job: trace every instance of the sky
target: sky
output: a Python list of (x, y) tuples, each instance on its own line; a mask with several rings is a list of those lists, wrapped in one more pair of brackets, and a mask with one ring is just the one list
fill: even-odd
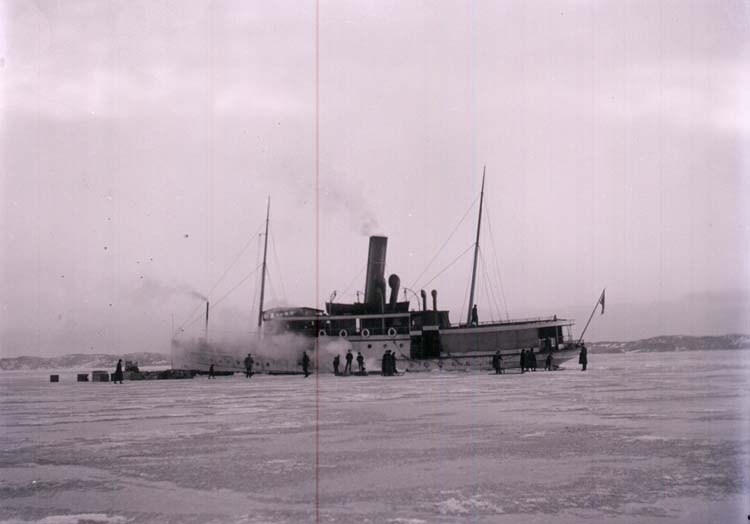
[(748, 2), (680, 1), (428, 2), (14, 1), (0, 1), (0, 243), (0, 356), (53, 355), (76, 352), (168, 351), (172, 332), (200, 336), (205, 298), (211, 300), (211, 333), (245, 333), (256, 328), (263, 225), (270, 198), (269, 276), (264, 307), (298, 305), (322, 307), (335, 290), (338, 301), (354, 301), (363, 287), (369, 234), (389, 236), (387, 273), (396, 273), (410, 290), (437, 289), (439, 307), (449, 309), (454, 323), (465, 317), (483, 168), (486, 180), (477, 298), (480, 320), (553, 315), (575, 318), (577, 336), (605, 286), (606, 312), (595, 317), (585, 337), (592, 340), (628, 340), (666, 334), (750, 333), (750, 29)]

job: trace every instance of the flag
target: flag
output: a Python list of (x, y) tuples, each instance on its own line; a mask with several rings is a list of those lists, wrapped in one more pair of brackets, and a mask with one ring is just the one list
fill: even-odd
[(604, 289), (600, 297), (598, 304), (602, 305), (601, 306), (601, 312), (602, 316), (604, 314), (605, 304), (605, 290), (607, 289)]

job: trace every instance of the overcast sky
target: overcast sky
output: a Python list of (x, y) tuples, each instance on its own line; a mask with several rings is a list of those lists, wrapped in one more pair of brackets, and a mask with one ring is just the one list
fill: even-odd
[(3, 356), (91, 352), (168, 351), (171, 329), (192, 319), (204, 295), (217, 304), (212, 316), (217, 330), (244, 332), (255, 327), (260, 236), (268, 197), (272, 198), (267, 305), (322, 305), (335, 289), (344, 302), (363, 289), (369, 233), (389, 236), (387, 271), (400, 274), (403, 286), (439, 290), (438, 305), (450, 309), (453, 322), (465, 316), (471, 261), (472, 246), (483, 165), (488, 167), (478, 302), (481, 319), (559, 314), (576, 317), (578, 334), (603, 287), (607, 286), (607, 312), (592, 323), (587, 339), (630, 339), (661, 334), (750, 333), (750, 4), (741, 1), (611, 2), (414, 2), (394, 1), (320, 2), (306, 2), (62, 1), (0, 2), (0, 37), (2, 213), (0, 350)]

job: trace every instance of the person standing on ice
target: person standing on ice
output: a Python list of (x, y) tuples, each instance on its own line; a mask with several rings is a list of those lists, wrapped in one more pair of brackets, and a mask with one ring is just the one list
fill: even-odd
[(248, 353), (248, 354), (244, 361), (245, 366), (246, 370), (246, 378), (251, 378), (254, 361), (252, 358), (250, 353)]
[(113, 381), (115, 384), (119, 381), (121, 385), (123, 380), (122, 359), (119, 359), (116, 365), (116, 369), (114, 373)]
[(211, 363), (209, 368), (208, 375), (208, 379), (215, 379), (214, 363)]
[(302, 360), (303, 373), (304, 373), (306, 379), (309, 375), (309, 366), (310, 360), (306, 352), (307, 351), (303, 351)]
[(552, 353), (549, 353), (545, 361), (545, 370), (548, 371), (552, 371), (552, 364), (553, 360)]
[(362, 373), (364, 372), (364, 359), (361, 353), (362, 352), (358, 352), (357, 359), (359, 372)]
[(353, 357), (351, 350), (348, 350), (345, 359), (346, 357), (346, 363), (345, 367), (344, 374), (347, 375), (351, 374), (351, 372)]
[(389, 357), (390, 350), (386, 350), (383, 355), (381, 365), (381, 372), (383, 376), (388, 376), (389, 374), (390, 362), (390, 355)]
[(337, 377), (339, 375), (339, 371), (340, 359), (339, 355), (336, 355), (333, 360), (333, 363), (334, 373)]
[(492, 359), (492, 363), (493, 369), (494, 369), (496, 374), (501, 374), (502, 372), (502, 358), (499, 350), (494, 354)]
[(396, 365), (396, 355), (395, 351), (392, 351), (390, 355), (390, 369), (391, 375), (398, 375), (398, 371)]
[(583, 345), (582, 343), (581, 349), (579, 355), (579, 362), (582, 366), (582, 371), (585, 371), (587, 366), (587, 350), (584, 343)]
[(525, 349), (522, 349), (520, 355), (520, 362), (521, 372), (524, 373), (526, 368), (526, 354)]

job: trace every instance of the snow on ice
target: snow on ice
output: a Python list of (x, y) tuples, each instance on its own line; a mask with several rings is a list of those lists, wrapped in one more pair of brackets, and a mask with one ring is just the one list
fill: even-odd
[(750, 354), (749, 350), (591, 355), (589, 370), (581, 373), (572, 361), (565, 370), (496, 376), (483, 373), (423, 373), (398, 377), (264, 376), (185, 380), (112, 383), (75, 383), (75, 371), (63, 372), (59, 384), (47, 383), (47, 373), (24, 371), (0, 373), (0, 524), (153, 523), (207, 523), (388, 522), (392, 523), (553, 521), (559, 524), (579, 522), (743, 522), (750, 513), (750, 427)]

